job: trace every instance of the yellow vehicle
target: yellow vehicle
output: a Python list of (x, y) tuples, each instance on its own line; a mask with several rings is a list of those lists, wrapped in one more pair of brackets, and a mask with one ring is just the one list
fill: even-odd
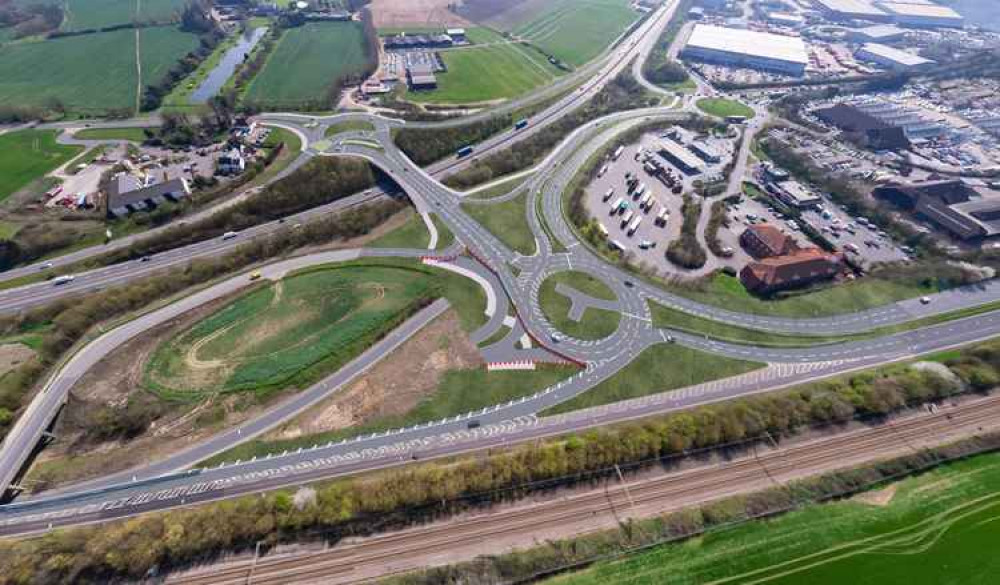
[(249, 278), (252, 281), (262, 278), (260, 277), (262, 276), (260, 271), (254, 271), (250, 273)]

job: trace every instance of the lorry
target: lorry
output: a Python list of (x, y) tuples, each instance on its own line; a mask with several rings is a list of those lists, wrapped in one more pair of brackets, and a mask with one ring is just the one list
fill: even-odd
[(598, 229), (602, 237), (606, 238), (610, 235), (607, 229), (604, 225), (603, 223), (598, 222)]
[(633, 197), (635, 200), (643, 196), (646, 192), (646, 187), (645, 183), (641, 183), (635, 191), (634, 190)]
[(223, 234), (222, 239), (225, 240), (229, 240), (237, 237), (238, 236), (238, 232), (234, 231), (228, 231)]
[(597, 174), (599, 178), (604, 176), (607, 172), (609, 168), (608, 164), (604, 164), (600, 169)]
[(641, 223), (642, 223), (643, 217), (640, 215), (634, 218), (628, 226), (627, 230), (627, 234), (629, 237), (633, 236)]
[(524, 128), (529, 124), (529, 120), (527, 119), (521, 119), (515, 123), (514, 128), (516, 130), (520, 130)]
[(623, 198), (619, 197), (611, 204), (610, 209), (610, 215), (614, 215), (615, 213), (619, 211), (620, 207), (624, 202)]
[(622, 154), (624, 150), (624, 146), (618, 146), (612, 155), (612, 160), (616, 161), (619, 159)]
[(658, 226), (665, 226), (669, 218), (669, 210), (665, 207), (661, 207), (661, 208), (657, 215), (654, 223)]
[(614, 195), (615, 189), (612, 187), (607, 190), (604, 195), (602, 199), (603, 202), (607, 202)]
[(639, 206), (644, 212), (648, 213), (652, 205), (652, 192), (647, 192), (639, 199)]
[(67, 284), (75, 280), (75, 275), (62, 275), (57, 277), (53, 280), (53, 284), (56, 286)]
[(461, 158), (469, 155), (473, 152), (473, 148), (470, 144), (461, 148), (456, 152), (456, 157)]

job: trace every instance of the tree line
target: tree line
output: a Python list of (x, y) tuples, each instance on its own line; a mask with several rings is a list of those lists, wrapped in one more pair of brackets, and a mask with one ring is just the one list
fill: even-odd
[(441, 128), (409, 128), (405, 127), (394, 132), (394, 143), (412, 160), (420, 166), (424, 166), (456, 153), (456, 151), (464, 146), (478, 143), (513, 125), (512, 117), (508, 114), (489, 117), (484, 120), (460, 126), (452, 126)]
[[(711, 448), (747, 447), (765, 439), (779, 441), (813, 425), (841, 425), (858, 418), (878, 419), (899, 410), (950, 397), (966, 389), (985, 392), (1000, 383), (1000, 342), (990, 342), (960, 350), (955, 358), (945, 362), (958, 381), (929, 370), (897, 365), (799, 386), (792, 389), (738, 399), (511, 448), (503, 452), (439, 463), (433, 462), (330, 482), (308, 490), (309, 497), (297, 498), (288, 490), (133, 518), (99, 526), (54, 531), (34, 539), (0, 542), (0, 564), (8, 568), (0, 576), (0, 583), (67, 582), (88, 583), (141, 577), (153, 570), (161, 571), (212, 560), (230, 552), (251, 550), (259, 542), (268, 547), (282, 541), (321, 540), (334, 543), (343, 538), (393, 529), (567, 485), (599, 485), (622, 468), (628, 473), (675, 462), (685, 454)], [(755, 505), (753, 509), (767, 511), (771, 496)]]

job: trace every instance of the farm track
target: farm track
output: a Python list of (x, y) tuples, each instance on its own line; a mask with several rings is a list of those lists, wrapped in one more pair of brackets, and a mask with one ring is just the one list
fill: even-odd
[[(396, 566), (396, 573), (428, 566), (427, 558), (444, 555), (471, 542), (482, 543), (480, 554), (499, 553), (486, 545), (511, 536), (530, 542), (532, 535), (562, 526), (570, 529), (589, 518), (612, 515), (615, 520), (650, 515), (717, 498), (783, 484), (794, 479), (922, 448), (963, 435), (973, 434), (985, 426), (997, 426), (1000, 419), (1000, 396), (975, 401), (932, 415), (926, 414), (889, 424), (817, 440), (716, 465), (684, 471), (664, 477), (611, 486), (551, 501), (402, 531), (323, 551), (273, 559), (259, 559), (252, 571), (253, 584), (322, 582), (337, 583), (372, 579), (388, 566)], [(254, 561), (245, 560), (226, 564), (216, 570), (208, 569), (166, 579), (168, 583), (197, 585), (246, 583)]]

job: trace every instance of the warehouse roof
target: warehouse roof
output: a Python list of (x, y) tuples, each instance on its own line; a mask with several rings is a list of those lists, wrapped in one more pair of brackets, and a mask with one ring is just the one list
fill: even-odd
[(816, 0), (816, 2), (828, 10), (848, 14), (852, 14), (878, 16), (883, 16), (887, 14), (866, 0)]
[(858, 29), (855, 31), (871, 38), (883, 38), (894, 37), (906, 33), (907, 31), (894, 25), (887, 25), (876, 25)]
[(670, 140), (659, 140), (657, 148), (659, 152), (664, 152), (671, 156), (678, 161), (689, 168), (694, 169), (701, 169), (703, 165), (702, 161), (696, 157), (684, 147)]
[(963, 18), (958, 12), (949, 7), (932, 4), (918, 4), (899, 2), (882, 2), (878, 5), (889, 13), (907, 16), (919, 16), (939, 18), (948, 18), (960, 20)]
[(868, 43), (862, 46), (862, 50), (868, 53), (894, 62), (905, 66), (912, 67), (927, 64), (935, 62), (921, 57), (915, 54), (877, 43)]
[(698, 24), (694, 29), (687, 43), (687, 47), (715, 50), (723, 52), (766, 58), (796, 63), (808, 64), (809, 60), (804, 41), (800, 38), (746, 30)]

